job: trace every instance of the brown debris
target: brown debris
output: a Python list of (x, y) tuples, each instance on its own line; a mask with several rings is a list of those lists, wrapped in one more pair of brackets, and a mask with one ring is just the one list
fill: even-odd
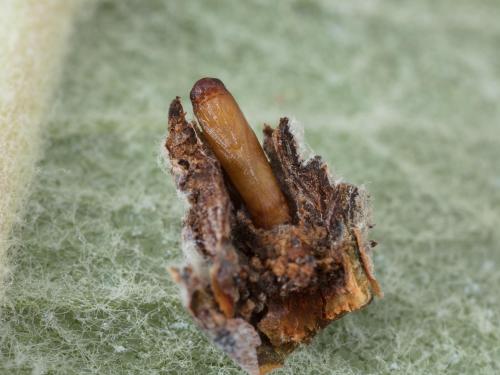
[(180, 99), (176, 98), (171, 104), (169, 114), (169, 133), (165, 144), (178, 189), (185, 194), (190, 205), (183, 227), (183, 241), (194, 249), (202, 261), (187, 260), (191, 263), (181, 269), (172, 269), (173, 278), (185, 291), (187, 308), (200, 326), (214, 342), (251, 375), (264, 374), (282, 365), (286, 356), (300, 343), (308, 342), (320, 329), (346, 313), (359, 309), (371, 301), (374, 294), (381, 296), (381, 288), (373, 275), (367, 231), (371, 226), (366, 192), (348, 183), (335, 183), (330, 180), (326, 166), (318, 155), (306, 162), (298, 154), (296, 142), (287, 119), (283, 118), (276, 130), (266, 126), (264, 133), (264, 149), (290, 208), (292, 223), (275, 226), (270, 229), (256, 228), (238, 194), (221, 169), (220, 165), (196, 124), (186, 122)]

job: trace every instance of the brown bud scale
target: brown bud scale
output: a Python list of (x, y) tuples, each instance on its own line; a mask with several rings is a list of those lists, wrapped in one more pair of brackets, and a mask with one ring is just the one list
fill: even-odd
[[(187, 123), (179, 98), (171, 103), (169, 114), (169, 130), (166, 146), (177, 188), (188, 196), (189, 210), (184, 221), (183, 240), (200, 255), (201, 263), (190, 260), (184, 267), (171, 269), (175, 281), (185, 290), (185, 305), (198, 324), (214, 343), (251, 375), (264, 374), (282, 365), (287, 355), (301, 343), (306, 343), (323, 327), (347, 313), (367, 305), (375, 295), (381, 295), (380, 288), (373, 274), (367, 232), (371, 225), (369, 216), (368, 197), (365, 191), (347, 183), (332, 183), (325, 165), (318, 156), (306, 162), (300, 156), (288, 119), (283, 118), (277, 128), (266, 127), (264, 134), (264, 151), (270, 161), (270, 169), (286, 200), (291, 220), (268, 227), (255, 226), (256, 213), (244, 207), (250, 202), (243, 195), (233, 194), (239, 188), (233, 177), (226, 178), (223, 169), (225, 163), (207, 135), (208, 131), (203, 125), (203, 135), (194, 123)], [(211, 90), (205, 90), (206, 100), (212, 101)], [(192, 93), (196, 103), (200, 92), (194, 89)], [(206, 121), (198, 113), (201, 122)]]

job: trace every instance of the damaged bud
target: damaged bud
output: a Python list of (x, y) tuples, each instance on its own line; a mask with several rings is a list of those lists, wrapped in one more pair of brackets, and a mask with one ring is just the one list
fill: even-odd
[(326, 164), (317, 156), (306, 161), (302, 158), (288, 119), (283, 117), (276, 128), (264, 127), (263, 150), (233, 97), (218, 79), (206, 78), (196, 82), (191, 92), (193, 108), (202, 129), (194, 122), (188, 123), (179, 97), (172, 101), (169, 111), (169, 131), (165, 145), (177, 188), (187, 199), (189, 208), (183, 223), (183, 239), (187, 262), (185, 266), (171, 270), (174, 280), (184, 291), (185, 305), (197, 323), (213, 342), (251, 375), (261, 375), (283, 365), (285, 359), (299, 344), (309, 342), (316, 333), (331, 322), (370, 303), (374, 295), (383, 296), (380, 287), (373, 274), (370, 252), (376, 242), (368, 240), (368, 231), (372, 226), (367, 192), (349, 183), (337, 182), (330, 178)]
[(214, 78), (203, 78), (196, 82), (191, 91), (190, 96), (194, 112), (202, 128), (206, 139), (229, 178), (241, 196), (252, 217), (253, 221), (258, 227), (269, 228), (289, 221), (289, 210), (285, 199), (262, 148), (234, 98), (221, 81)]

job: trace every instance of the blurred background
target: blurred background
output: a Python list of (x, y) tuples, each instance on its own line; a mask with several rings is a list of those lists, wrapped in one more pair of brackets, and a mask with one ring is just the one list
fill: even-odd
[(205, 76), (219, 77), (231, 91), (260, 138), (264, 122), (275, 126), (282, 115), (293, 118), (304, 127), (306, 143), (327, 161), (334, 176), (366, 186), (372, 195), (375, 227), (370, 237), (379, 242), (374, 253), (374, 267), (386, 297), (330, 325), (308, 346), (296, 351), (276, 374), (421, 374), (460, 373), (493, 374), (500, 371), (500, 142), (500, 2), (492, 0), (384, 1), (218, 1), (100, 1), (85, 4), (76, 20), (43, 136), (44, 152), (37, 168), (23, 218), (15, 227), (9, 255), (12, 269), (2, 304), (0, 328), (0, 374), (124, 374), (242, 374), (229, 359), (209, 343), (184, 310), (166, 268), (181, 261), (180, 226), (185, 207), (159, 157), (165, 133), (169, 101), (179, 94), (189, 118), (193, 118), (188, 92), (196, 80)]

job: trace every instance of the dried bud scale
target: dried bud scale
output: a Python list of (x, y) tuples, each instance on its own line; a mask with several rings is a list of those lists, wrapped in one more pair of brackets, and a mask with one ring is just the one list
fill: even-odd
[[(177, 187), (186, 194), (190, 207), (184, 222), (183, 241), (191, 242), (206, 261), (202, 272), (189, 265), (172, 271), (174, 278), (186, 291), (186, 306), (200, 326), (214, 342), (250, 374), (263, 374), (282, 365), (285, 358), (296, 346), (311, 339), (317, 331), (344, 314), (367, 305), (375, 295), (381, 295), (380, 288), (373, 275), (366, 232), (370, 226), (366, 192), (346, 183), (335, 184), (330, 181), (325, 165), (318, 156), (305, 163), (301, 158), (287, 118), (282, 118), (276, 130), (266, 126), (264, 133), (264, 151), (270, 161), (270, 166), (264, 153), (260, 154), (255, 146), (256, 139), (233, 98), (219, 81), (212, 79), (195, 85), (191, 94), (195, 112), (203, 129), (202, 134), (195, 124), (187, 122), (178, 97), (171, 103), (169, 114), (169, 132), (166, 145)], [(268, 222), (260, 218), (255, 197), (245, 191), (245, 177), (238, 168), (245, 168), (246, 158), (260, 161), (251, 163), (250, 168), (259, 168), (256, 174), (267, 182), (261, 184), (249, 181), (248, 185), (270, 198), (277, 214)], [(220, 145), (227, 145), (227, 140), (220, 141), (221, 136), (243, 136), (244, 141), (236, 140), (239, 145), (231, 155), (223, 155)], [(215, 87), (216, 95), (207, 90)], [(231, 194), (235, 189), (240, 195)]]

